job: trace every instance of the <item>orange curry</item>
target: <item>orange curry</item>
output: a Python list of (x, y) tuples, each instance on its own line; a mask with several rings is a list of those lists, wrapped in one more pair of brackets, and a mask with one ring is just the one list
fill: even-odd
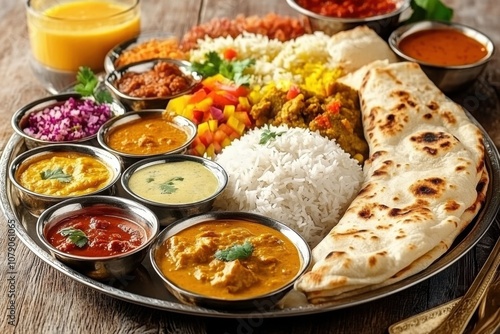
[(472, 64), (484, 58), (487, 54), (486, 48), (483, 44), (459, 31), (451, 29), (430, 29), (419, 31), (407, 36), (400, 41), (399, 47), (403, 53), (415, 59), (426, 62), (430, 64), (445, 66), (456, 66)]
[[(240, 220), (213, 220), (198, 224), (181, 231), (165, 241), (157, 251), (155, 258), (159, 268), (170, 281), (186, 290), (214, 298), (231, 300), (251, 298), (276, 290), (290, 282), (297, 274), (301, 264), (299, 254), (296, 248), (288, 238), (280, 232), (270, 227), (252, 222)], [(247, 257), (231, 260), (220, 254), (231, 255), (227, 252), (243, 245), (251, 245), (252, 251)]]
[(186, 132), (175, 124), (164, 118), (160, 115), (156, 116), (147, 116), (119, 126), (112, 130), (108, 138), (108, 145), (114, 150), (125, 153), (143, 155), (160, 154), (172, 151), (179, 148), (185, 144), (188, 137)]

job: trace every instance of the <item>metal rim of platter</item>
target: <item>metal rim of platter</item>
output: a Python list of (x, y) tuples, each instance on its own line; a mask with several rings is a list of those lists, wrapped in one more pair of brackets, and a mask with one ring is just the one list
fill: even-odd
[(23, 141), (19, 135), (13, 134), (7, 143), (0, 159), (0, 204), (6, 219), (10, 222), (15, 222), (15, 231), (17, 236), (37, 257), (65, 275), (82, 284), (115, 298), (136, 304), (172, 312), (202, 316), (225, 318), (238, 318), (247, 317), (274, 318), (321, 313), (346, 308), (376, 300), (396, 293), (415, 285), (435, 275), (449, 267), (474, 247), (491, 226), (500, 207), (500, 192), (493, 189), (500, 189), (500, 156), (494, 143), (481, 126), (472, 116), (468, 114), (472, 121), (483, 131), (486, 154), (486, 162), (490, 176), (490, 181), (484, 206), (466, 230), (462, 232), (448, 252), (424, 270), (397, 283), (375, 290), (351, 297), (347, 299), (325, 304), (311, 305), (265, 311), (253, 310), (234, 312), (222, 311), (183, 304), (168, 293), (156, 277), (147, 258), (143, 262), (145, 270), (149, 266), (156, 282), (152, 287), (168, 298), (162, 299), (131, 291), (130, 285), (117, 282), (123, 287), (115, 287), (116, 282), (105, 283), (96, 281), (70, 268), (54, 258), (47, 250), (37, 243), (34, 225), (34, 217), (24, 211), (22, 205), (17, 201), (7, 176), (9, 164), (13, 157), (23, 149)]

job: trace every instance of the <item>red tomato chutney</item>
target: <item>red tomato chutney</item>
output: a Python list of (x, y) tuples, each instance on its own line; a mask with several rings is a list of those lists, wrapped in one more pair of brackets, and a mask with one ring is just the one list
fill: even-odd
[(123, 217), (101, 214), (77, 214), (73, 216), (67, 217), (48, 229), (45, 236), (49, 243), (59, 250), (66, 253), (77, 256), (90, 257), (104, 257), (122, 254), (137, 248), (146, 241), (146, 232), (143, 227)]
[(342, 18), (364, 18), (386, 14), (394, 11), (398, 8), (397, 5), (398, 2), (394, 0), (330, 0), (326, 1), (322, 0), (297, 0), (297, 4), (306, 9), (318, 14), (326, 16)]
[(484, 58), (488, 52), (485, 45), (459, 31), (451, 29), (429, 29), (416, 32), (403, 38), (398, 45), (399, 49), (405, 54), (413, 58), (433, 65), (450, 66), (456, 66), (472, 64)]

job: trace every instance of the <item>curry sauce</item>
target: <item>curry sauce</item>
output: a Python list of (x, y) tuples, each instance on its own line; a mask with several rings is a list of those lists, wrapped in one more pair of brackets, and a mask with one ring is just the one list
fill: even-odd
[[(172, 282), (186, 290), (214, 298), (223, 299), (243, 299), (255, 297), (276, 290), (290, 282), (298, 273), (301, 264), (299, 254), (296, 248), (288, 238), (280, 232), (270, 227), (252, 222), (240, 220), (215, 220), (200, 223), (183, 230), (166, 240), (156, 252), (155, 260), (163, 274)], [(219, 251), (246, 243), (250, 243), (254, 249), (250, 256), (230, 261), (220, 260), (215, 254)]]
[(130, 154), (146, 155), (157, 154), (161, 154), (175, 150), (181, 147), (187, 142), (188, 136), (184, 130), (175, 124), (167, 120), (161, 115), (155, 115), (151, 116), (144, 116), (139, 119), (118, 126), (109, 133), (108, 146), (117, 151)]
[(107, 166), (98, 159), (88, 155), (75, 152), (60, 153), (56, 152), (41, 158), (28, 164), (22, 164), (19, 170), (17, 177), (20, 184), (25, 188), (39, 194), (55, 196), (78, 196), (91, 193), (103, 188), (109, 184), (113, 176), (113, 174)]

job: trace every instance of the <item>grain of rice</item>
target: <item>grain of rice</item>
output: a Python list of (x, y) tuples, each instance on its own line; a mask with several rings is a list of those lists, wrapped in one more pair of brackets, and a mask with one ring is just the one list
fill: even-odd
[[(229, 180), (227, 188), (215, 201), (214, 206), (216, 210), (255, 212), (274, 218), (297, 230), (309, 243), (312, 248), (325, 236), (338, 221), (359, 190), (363, 178), (361, 166), (338, 146), (335, 142), (323, 137), (319, 133), (299, 128), (288, 128), (285, 124), (278, 127), (271, 126), (252, 130), (239, 139), (235, 140), (216, 157), (216, 161), (228, 172)], [(266, 144), (259, 144), (262, 134), (269, 130), (280, 135)]]

